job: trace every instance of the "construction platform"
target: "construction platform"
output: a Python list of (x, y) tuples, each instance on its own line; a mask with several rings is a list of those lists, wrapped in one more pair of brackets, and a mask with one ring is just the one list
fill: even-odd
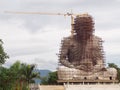
[(58, 83), (69, 83), (67, 82), (72, 83), (118, 83), (118, 80), (57, 80)]

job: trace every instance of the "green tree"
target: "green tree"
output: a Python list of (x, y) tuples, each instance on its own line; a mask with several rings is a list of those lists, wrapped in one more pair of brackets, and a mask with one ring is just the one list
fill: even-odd
[(1, 68), (0, 72), (1, 70), (0, 75), (0, 85), (1, 89), (0, 90), (22, 90), (22, 87), (20, 83), (22, 74), (21, 71), (22, 71), (21, 68), (21, 63), (19, 61), (15, 62), (10, 68), (1, 67)]
[(23, 63), (21, 63), (18, 61), (16, 62), (9, 68), (5, 68), (1, 66), (0, 69), (0, 90), (29, 90), (29, 85), (32, 81), (33, 84), (34, 80), (32, 79), (36, 78), (39, 78), (40, 77), (39, 72), (35, 72), (34, 69), (35, 69), (35, 65), (31, 65)]
[(119, 69), (119, 68), (116, 64), (112, 63), (108, 63), (108, 66), (111, 67), (116, 68), (114, 69)]
[(58, 78), (57, 75), (57, 71), (53, 72), (50, 72), (47, 77), (42, 78), (41, 80), (41, 84), (47, 85), (46, 84), (52, 85), (56, 85), (57, 83)]
[(13, 74), (14, 76), (13, 72), (9, 69), (2, 67), (0, 67), (0, 90), (15, 90), (13, 89), (14, 87), (14, 82), (15, 80)]
[(22, 68), (21, 70), (22, 67), (20, 62), (18, 61), (17, 61), (10, 67), (10, 71), (14, 73), (13, 74), (12, 76), (15, 78), (12, 80), (16, 80), (14, 82), (14, 87), (16, 87), (16, 90), (20, 90), (18, 89), (22, 90)]
[[(22, 75), (22, 78), (24, 82), (27, 82), (25, 83), (29, 86), (30, 83), (35, 83), (34, 79), (36, 78), (40, 78), (40, 74), (39, 73), (34, 71), (35, 67), (35, 65), (33, 63), (32, 65), (22, 64), (22, 69), (21, 67), (22, 73), (21, 71)], [(29, 87), (28, 86), (28, 88), (29, 88)]]
[(108, 63), (108, 66), (116, 69), (117, 71), (117, 78), (119, 81), (120, 83), (120, 69), (116, 64), (112, 63)]
[(44, 85), (48, 85), (48, 77), (46, 76), (42, 77), (41, 78), (41, 84)]
[(3, 45), (3, 42), (0, 38), (0, 65), (5, 63), (6, 59), (10, 58), (9, 57), (7, 54), (7, 53), (4, 52), (4, 49), (2, 45)]
[(48, 83), (54, 85), (52, 84), (57, 84), (57, 79), (58, 79), (57, 75), (57, 71), (53, 72), (50, 72), (49, 75), (48, 79)]

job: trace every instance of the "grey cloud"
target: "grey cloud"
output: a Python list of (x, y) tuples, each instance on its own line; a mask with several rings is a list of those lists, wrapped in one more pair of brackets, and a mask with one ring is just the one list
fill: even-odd
[(37, 68), (42, 69), (48, 69), (49, 66), (49, 70), (56, 70), (57, 66), (57, 61), (53, 60), (51, 60), (47, 61), (39, 58), (37, 58), (33, 60), (35, 61), (33, 62), (37, 63)]
[(45, 53), (49, 53), (54, 51), (54, 48), (48, 48), (44, 46), (45, 47), (35, 46), (33, 47), (32, 45), (31, 47), (27, 48), (29, 47), (19, 48), (21, 47), (13, 49), (8, 49), (8, 53), (10, 56), (11, 57), (25, 56), (28, 55), (34, 55), (39, 54), (40, 55)]
[[(73, 0), (65, 0), (67, 1), (61, 0), (59, 1), (53, 0), (49, 2), (46, 0), (34, 0), (36, 1), (31, 0), (19, 1), (20, 0), (15, 1), (15, 0), (11, 2), (9, 1), (3, 2), (3, 5), (5, 2), (5, 6), (2, 6), (3, 9), (19, 11), (29, 11), (52, 12), (66, 12), (67, 9), (69, 12), (72, 7), (74, 12), (84, 12), (86, 11), (96, 15), (95, 18), (99, 20), (99, 17), (103, 16), (101, 17), (104, 19), (109, 19), (111, 18), (109, 13), (108, 12), (108, 11), (112, 13), (111, 16), (115, 16), (112, 14), (120, 14), (120, 11), (118, 11), (119, 5), (118, 7), (119, 3), (118, 2), (111, 0), (104, 1), (104, 0), (99, 1), (97, 0), (88, 1), (90, 0), (83, 1)], [(25, 21), (24, 25), (29, 31), (34, 32), (40, 30), (45, 26), (49, 24), (55, 25), (54, 24), (61, 26), (65, 26), (64, 25), (62, 17), (52, 16), (34, 15), (17, 15), (9, 14), (5, 15), (5, 14), (0, 16), (2, 20), (3, 19), (7, 19), (6, 20), (11, 17), (15, 17), (23, 19)], [(112, 22), (108, 22), (104, 23), (105, 22), (100, 23), (97, 21), (96, 27), (101, 28), (101, 27), (110, 29), (109, 28), (109, 27), (111, 28), (118, 27), (118, 23), (112, 20), (110, 21)], [(107, 24), (111, 24), (112, 25), (108, 27)], [(100, 14), (97, 18), (97, 13)], [(14, 6), (14, 3), (18, 3), (16, 4)], [(104, 16), (106, 17), (108, 18), (104, 18)], [(103, 12), (104, 10), (104, 14)], [(8, 3), (9, 2), (11, 3)], [(13, 7), (10, 7), (11, 6)], [(75, 8), (75, 11), (74, 10)], [(118, 18), (119, 20), (119, 17)], [(117, 21), (117, 18), (116, 19)]]
[(70, 25), (66, 24), (71, 21), (67, 19), (71, 19), (67, 17), (66, 18), (65, 20), (64, 16), (53, 16), (45, 15), (47, 16), (39, 15), (31, 15), (25, 14), (27, 15), (22, 14), (18, 15), (19, 14), (2, 14), (4, 15), (0, 15), (0, 19), (7, 22), (9, 20), (11, 20), (11, 18), (14, 18), (14, 20), (20, 19), (24, 21), (24, 22), (23, 26), (28, 29), (25, 29), (33, 33), (34, 32), (39, 31), (37, 30), (41, 30), (41, 32), (44, 27), (50, 25), (48, 26), (52, 25), (53, 27), (53, 25), (57, 27), (62, 27), (60, 26), (65, 27), (67, 26), (68, 28)]

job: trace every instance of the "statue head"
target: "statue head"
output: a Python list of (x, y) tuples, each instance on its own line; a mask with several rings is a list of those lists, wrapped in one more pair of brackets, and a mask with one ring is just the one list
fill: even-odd
[(91, 38), (89, 37), (93, 34), (94, 28), (94, 23), (92, 18), (93, 17), (87, 14), (81, 14), (83, 15), (76, 16), (76, 17), (74, 21), (75, 25), (74, 23), (74, 28), (75, 34), (78, 38), (79, 39), (86, 39)]

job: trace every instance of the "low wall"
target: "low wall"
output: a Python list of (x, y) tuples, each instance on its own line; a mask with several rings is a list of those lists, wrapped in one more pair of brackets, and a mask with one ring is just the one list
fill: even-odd
[(62, 85), (39, 85), (39, 90), (65, 90), (64, 86)]

